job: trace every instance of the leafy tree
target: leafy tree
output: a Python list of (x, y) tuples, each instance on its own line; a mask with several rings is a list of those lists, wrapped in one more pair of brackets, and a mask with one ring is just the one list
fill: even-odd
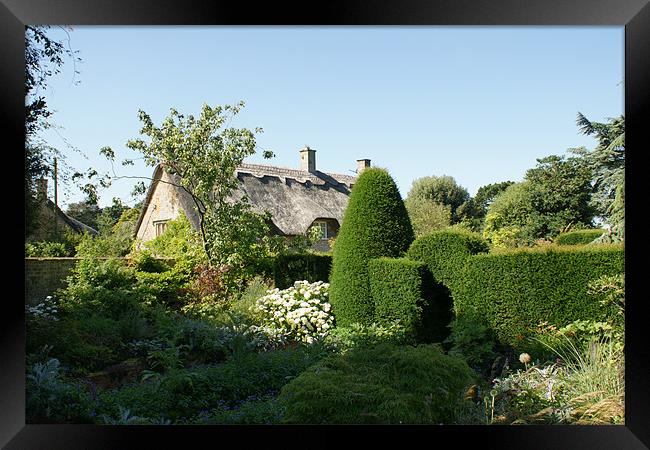
[(101, 232), (104, 230), (108, 230), (119, 221), (123, 213), (132, 208), (125, 204), (118, 198), (114, 197), (112, 200), (112, 204), (101, 209), (101, 212), (97, 218), (97, 229)]
[(569, 150), (583, 158), (586, 163), (592, 170), (594, 176), (593, 180), (594, 190), (592, 197), (592, 204), (600, 216), (613, 227), (620, 230), (624, 230), (625, 206), (624, 198), (625, 174), (625, 121), (624, 116), (609, 119), (607, 123), (591, 122), (584, 115), (578, 113), (577, 124), (583, 134), (593, 136), (599, 141), (592, 152), (583, 147)]
[(537, 166), (527, 171), (523, 182), (510, 185), (499, 195), (494, 200), (488, 208), (485, 221), (484, 236), (497, 246), (505, 246), (532, 245), (536, 240), (553, 238), (568, 227), (586, 227), (591, 225), (594, 211), (590, 206), (591, 181), (591, 171), (580, 158), (572, 157), (568, 158), (552, 155), (538, 160)]
[(26, 236), (30, 235), (37, 225), (37, 217), (36, 213), (39, 203), (36, 187), (37, 180), (49, 174), (49, 161), (54, 155), (61, 156), (58, 150), (48, 145), (38, 138), (39, 132), (51, 126), (50, 119), (52, 112), (49, 108), (44, 93), (47, 87), (47, 82), (50, 77), (60, 72), (66, 57), (70, 58), (75, 63), (80, 60), (74, 51), (62, 42), (52, 39), (47, 35), (48, 26), (35, 26), (27, 25), (25, 31), (25, 124), (26, 134), (25, 157), (25, 212)]
[(493, 247), (515, 247), (519, 245), (531, 245), (535, 240), (533, 223), (538, 216), (533, 206), (533, 193), (529, 182), (521, 182), (510, 185), (495, 199), (489, 207), (486, 215), (483, 236), (492, 243)]
[(26, 131), (28, 136), (47, 126), (47, 120), (53, 112), (48, 108), (43, 92), (47, 86), (47, 80), (52, 76), (59, 73), (64, 63), (64, 57), (69, 57), (75, 62), (80, 61), (76, 51), (72, 50), (62, 42), (51, 39), (47, 34), (48, 25), (40, 26), (27, 25), (25, 35), (25, 59)]
[(573, 157), (565, 158), (556, 155), (552, 155), (539, 160), (536, 167), (527, 171), (524, 179), (530, 182), (534, 195), (533, 206), (541, 217), (535, 234), (540, 237), (554, 237), (568, 226), (580, 227), (591, 226), (595, 212), (590, 204), (592, 189), (591, 184), (592, 172), (582, 159)]
[(458, 208), (470, 199), (468, 191), (463, 187), (457, 184), (453, 177), (444, 175), (445, 176), (432, 176), (420, 178), (415, 180), (407, 196), (407, 200), (414, 199), (424, 199), (444, 205), (450, 208), (452, 223), (458, 223), (461, 219), (458, 213)]
[(490, 204), (494, 201), (494, 199), (504, 191), (508, 187), (515, 183), (511, 181), (506, 181), (504, 182), (488, 184), (479, 188), (476, 195), (472, 199), (478, 210), (479, 217), (484, 217)]
[(96, 202), (87, 199), (80, 202), (70, 203), (65, 211), (67, 215), (97, 230), (98, 228), (98, 219), (102, 211)]
[(371, 167), (360, 174), (352, 190), (333, 252), (332, 269), (330, 280), (330, 300), (338, 325), (345, 325), (355, 323), (370, 324), (374, 319), (374, 307), (369, 286), (368, 263), (370, 259), (381, 257), (398, 257), (404, 254), (414, 239), (414, 233), (405, 206), (395, 182), (385, 169)]
[(25, 257), (66, 257), (71, 255), (65, 244), (66, 243), (49, 241), (35, 241), (33, 242), (25, 242)]
[(488, 206), (492, 203), (495, 198), (514, 182), (510, 181), (495, 183), (486, 185), (479, 188), (476, 195), (468, 200), (459, 207), (457, 211), (457, 215), (461, 220), (456, 225), (461, 225), (471, 231), (481, 232), (483, 228)]
[(129, 208), (124, 211), (116, 223), (108, 229), (103, 229), (98, 236), (87, 234), (83, 235), (76, 247), (77, 256), (96, 257), (122, 257), (128, 255), (133, 248), (135, 227), (139, 214), (139, 210), (135, 208)]
[(26, 237), (32, 234), (38, 224), (38, 206), (40, 203), (36, 187), (37, 180), (47, 174), (48, 168), (44, 161), (41, 149), (32, 145), (28, 142), (26, 143), (25, 166), (25, 227)]
[(422, 236), (449, 226), (451, 223), (451, 207), (425, 198), (417, 197), (410, 197), (405, 200), (405, 205), (415, 233), (416, 238)]
[(200, 235), (193, 227), (185, 214), (181, 212), (177, 218), (168, 222), (165, 232), (150, 241), (146, 242), (142, 244), (143, 249), (150, 252), (157, 257), (163, 257), (181, 259), (189, 261), (194, 265), (207, 262)]
[[(148, 138), (148, 142), (140, 138), (127, 141), (127, 147), (143, 154), (145, 162), (151, 166), (159, 164), (171, 178), (171, 183), (186, 193), (192, 201), (199, 220), (199, 231), (203, 247), (211, 266), (224, 269), (226, 278), (232, 289), (238, 289), (242, 277), (247, 276), (253, 262), (265, 256), (277, 246), (279, 239), (269, 236), (269, 215), (256, 213), (245, 196), (236, 197), (239, 182), (235, 176), (236, 167), (242, 163), (244, 158), (255, 153), (256, 143), (255, 134), (263, 131), (259, 128), (252, 130), (231, 127), (230, 122), (240, 111), (244, 102), (233, 105), (211, 107), (204, 104), (198, 117), (184, 115), (172, 108), (169, 116), (157, 127), (148, 114), (141, 110), (138, 115), (142, 125), (141, 134)], [(112, 161), (115, 155), (112, 149), (105, 147), (100, 152)], [(271, 157), (272, 153), (265, 150), (264, 157)]]

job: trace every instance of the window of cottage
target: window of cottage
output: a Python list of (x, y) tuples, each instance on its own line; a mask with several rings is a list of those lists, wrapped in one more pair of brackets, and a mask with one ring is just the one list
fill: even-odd
[(327, 239), (331, 236), (328, 235), (328, 230), (327, 223), (326, 221), (318, 220), (313, 222), (313, 226), (319, 227), (321, 230), (321, 238), (322, 240)]
[(167, 224), (168, 220), (163, 220), (165, 221), (156, 221), (154, 222), (155, 232), (155, 236), (157, 237), (164, 233), (167, 227)]

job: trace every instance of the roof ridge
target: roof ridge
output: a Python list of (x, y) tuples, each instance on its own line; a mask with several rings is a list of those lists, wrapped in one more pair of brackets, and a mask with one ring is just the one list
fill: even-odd
[(248, 163), (242, 163), (237, 166), (236, 170), (241, 171), (240, 169), (244, 169), (243, 171), (257, 169), (262, 171), (270, 169), (274, 169), (282, 172), (294, 174), (302, 177), (303, 178), (317, 178), (317, 174), (318, 172), (336, 178), (346, 178), (350, 180), (356, 179), (357, 175), (351, 175), (328, 172), (318, 171), (314, 173), (307, 171), (298, 169), (272, 165)]

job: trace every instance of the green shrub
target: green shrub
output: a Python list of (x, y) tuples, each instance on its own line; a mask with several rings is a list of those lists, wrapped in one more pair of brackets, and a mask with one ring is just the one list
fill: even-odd
[(454, 318), (449, 326), (451, 330), (445, 343), (449, 345), (449, 354), (464, 359), (475, 372), (483, 374), (487, 373), (498, 354), (496, 351), (497, 347), (496, 339), (493, 332), (484, 317), (476, 315), (463, 314)]
[(57, 296), (61, 298), (61, 309), (68, 314), (77, 314), (82, 316), (94, 313), (115, 319), (133, 310), (141, 310), (141, 296), (134, 287), (137, 281), (135, 271), (122, 260), (115, 259), (101, 260), (94, 258), (86, 258), (79, 261), (68, 278), (66, 288), (59, 291)]
[(426, 263), (436, 281), (442, 283), (450, 289), (453, 296), (454, 285), (470, 255), (481, 253), (487, 253), (489, 249), (487, 242), (481, 238), (479, 234), (469, 232), (444, 230), (427, 235), (415, 240), (408, 250), (407, 256), (411, 259)]
[(260, 397), (256, 396), (252, 396), (239, 404), (232, 408), (226, 407), (214, 408), (208, 413), (199, 415), (198, 419), (193, 420), (189, 422), (190, 424), (213, 425), (251, 425), (260, 424), (265, 425), (280, 424), (284, 414), (284, 409), (273, 395), (265, 395)]
[(137, 284), (135, 287), (139, 296), (149, 304), (156, 303), (174, 308), (178, 308), (184, 302), (191, 280), (191, 274), (182, 270), (174, 269), (169, 270), (157, 273), (143, 272), (136, 272)]
[(282, 290), (293, 286), (294, 282), (305, 280), (311, 282), (315, 282), (319, 281), (328, 282), (329, 280), (332, 257), (331, 255), (323, 254), (306, 253), (304, 254), (285, 254), (276, 256), (273, 261), (273, 276), (276, 287)]
[(435, 294), (440, 293), (427, 267), (424, 263), (404, 258), (395, 259), (385, 258), (371, 259), (368, 265), (372, 297), (374, 301), (376, 321), (380, 324), (386, 325), (396, 321), (403, 325), (406, 331), (420, 342), (440, 342), (447, 336), (446, 328), (451, 319), (452, 306), (448, 296)]
[(67, 248), (65, 243), (59, 242), (42, 241), (38, 242), (25, 242), (25, 257), (65, 257), (72, 256), (72, 252)]
[(78, 240), (75, 247), (77, 256), (88, 257), (122, 257), (127, 255), (133, 250), (135, 227), (139, 213), (136, 208), (131, 208), (123, 211), (116, 223), (109, 228), (101, 229), (99, 235), (92, 235), (85, 232)]
[(330, 356), (306, 370), (282, 389), (278, 400), (286, 407), (285, 422), (303, 424), (397, 424), (401, 423), (426, 424), (453, 423), (464, 402), (462, 395), (473, 380), (472, 370), (461, 360), (444, 354), (437, 345), (423, 345), (416, 347), (382, 344), (375, 347), (364, 347), (351, 350), (343, 355)]
[(332, 270), (330, 279), (331, 287), (330, 299), (338, 325), (346, 325), (354, 322), (371, 323), (374, 319), (374, 307), (371, 296), (367, 264), (370, 259), (381, 257), (401, 257), (414, 239), (413, 230), (405, 207), (396, 184), (386, 170), (377, 168), (363, 170), (354, 185), (333, 252)]
[(189, 261), (191, 266), (207, 263), (207, 257), (203, 247), (200, 234), (194, 229), (185, 213), (181, 212), (177, 218), (168, 222), (165, 232), (153, 239), (142, 244), (143, 249), (160, 258), (167, 258), (180, 259)]
[(329, 351), (341, 354), (355, 348), (369, 346), (374, 346), (381, 343), (390, 343), (398, 345), (414, 344), (413, 336), (408, 334), (402, 325), (395, 323), (390, 323), (386, 325), (381, 325), (374, 323), (367, 325), (356, 323), (352, 323), (351, 325), (343, 327), (336, 327), (326, 335), (323, 341), (324, 347)]
[(135, 253), (129, 262), (129, 265), (139, 272), (154, 273), (159, 273), (167, 271), (174, 266), (173, 262), (170, 260), (163, 260), (154, 256), (151, 252), (146, 250)]
[(598, 229), (585, 229), (583, 230), (578, 230), (560, 234), (555, 238), (554, 243), (561, 245), (575, 245), (588, 244), (603, 235), (606, 230)]
[(253, 396), (260, 397), (278, 392), (280, 388), (319, 359), (321, 355), (304, 348), (298, 348), (260, 353), (246, 353), (224, 363), (214, 366), (174, 370), (169, 373), (137, 385), (127, 386), (114, 390), (99, 391), (102, 413), (114, 417), (119, 414), (120, 407), (128, 409), (132, 414), (140, 417), (169, 419), (175, 422), (186, 422), (203, 410), (234, 408)]
[(251, 273), (251, 277), (248, 281), (256, 277), (267, 279), (273, 281), (274, 277), (275, 263), (277, 254), (276, 256), (266, 256), (250, 263), (251, 265), (249, 272)]
[(93, 371), (97, 371), (120, 361), (121, 357), (125, 356), (121, 351), (123, 344), (130, 340), (149, 336), (151, 330), (141, 316), (131, 315), (125, 315), (122, 319), (117, 320), (94, 314), (83, 316), (64, 317), (56, 321), (35, 317), (27, 317), (26, 326), (26, 345), (27, 353), (34, 353), (47, 346), (50, 356), (55, 357), (74, 374), (85, 374)]
[(500, 343), (517, 348), (528, 334), (543, 320), (560, 328), (576, 320), (604, 321), (619, 314), (615, 305), (604, 306), (590, 296), (587, 291), (588, 284), (600, 276), (624, 273), (624, 248), (620, 245), (603, 245), (596, 247), (552, 247), (473, 256), (469, 259), (459, 280), (453, 283), (457, 287), (453, 292), (455, 315), (469, 314), (484, 317), (495, 332)]
[(170, 342), (172, 346), (185, 348), (185, 352), (183, 356), (185, 360), (195, 363), (215, 363), (225, 360), (229, 353), (228, 344), (228, 336), (222, 329), (203, 321), (190, 319), (185, 317), (179, 317), (176, 322), (176, 326), (170, 339)]
[(27, 423), (35, 424), (48, 423), (92, 423), (91, 416), (94, 405), (90, 396), (80, 383), (74, 383), (64, 380), (59, 361), (54, 358), (50, 358), (45, 361), (36, 363), (27, 368), (26, 381), (26, 405), (25, 418)]
[(244, 291), (235, 300), (232, 305), (230, 310), (235, 314), (239, 314), (256, 323), (260, 323), (262, 319), (262, 315), (257, 307), (257, 300), (262, 297), (268, 294), (268, 291), (273, 289), (273, 281), (266, 279), (262, 276), (258, 275), (249, 280)]

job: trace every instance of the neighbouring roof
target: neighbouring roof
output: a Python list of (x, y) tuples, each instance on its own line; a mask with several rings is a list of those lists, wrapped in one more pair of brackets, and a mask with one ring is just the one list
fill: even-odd
[[(239, 199), (245, 194), (255, 210), (259, 212), (268, 211), (271, 215), (273, 224), (285, 235), (294, 235), (305, 234), (314, 221), (320, 218), (337, 220), (341, 225), (352, 186), (356, 180), (356, 176), (328, 173), (318, 171), (312, 172), (273, 166), (244, 163), (237, 167), (236, 172), (240, 185), (233, 195), (233, 199)], [(136, 234), (141, 223), (154, 191), (156, 182), (162, 174), (161, 166), (157, 166), (154, 171), (153, 180), (148, 189), (144, 205), (136, 226)], [(192, 212), (186, 211), (189, 217)]]
[(85, 232), (94, 235), (99, 235), (98, 231), (91, 227), (85, 224), (78, 220), (71, 217), (66, 214), (56, 205), (49, 199), (47, 199), (47, 206), (52, 209), (54, 209), (59, 217), (75, 231), (79, 233), (83, 233)]

